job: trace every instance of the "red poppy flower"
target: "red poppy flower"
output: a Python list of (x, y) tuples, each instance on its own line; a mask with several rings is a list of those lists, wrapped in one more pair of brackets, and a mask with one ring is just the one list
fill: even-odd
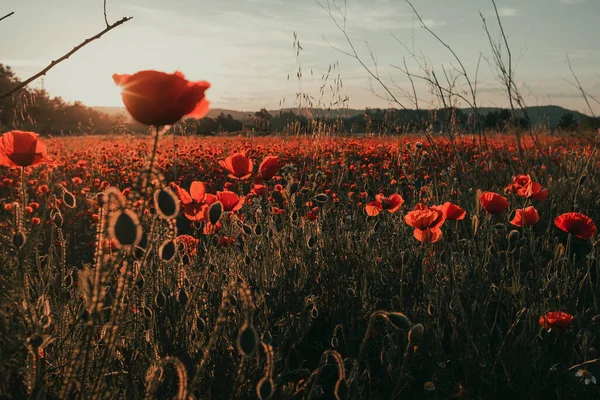
[(306, 213), (304, 217), (305, 219), (310, 221), (314, 221), (318, 219), (318, 207), (314, 207)]
[(393, 194), (387, 198), (381, 194), (376, 195), (376, 200), (371, 202), (366, 205), (366, 211), (369, 216), (375, 216), (379, 214), (382, 210), (386, 210), (391, 213), (393, 213), (400, 209), (400, 208), (405, 201), (399, 194)]
[(520, 174), (515, 177), (512, 184), (509, 185), (504, 189), (505, 193), (517, 194), (518, 190), (525, 186), (530, 182), (531, 182), (531, 178), (530, 175), (528, 175)]
[(279, 157), (277, 156), (266, 156), (260, 165), (258, 172), (260, 177), (265, 180), (268, 180), (275, 176), (279, 172), (280, 168)]
[(47, 157), (45, 144), (38, 139), (39, 135), (33, 132), (28, 132), (17, 130), (4, 133), (0, 138), (0, 165), (6, 166), (10, 168), (26, 167), (46, 163), (53, 162)]
[(572, 321), (574, 318), (573, 316), (564, 312), (550, 312), (539, 317), (539, 325), (547, 329), (555, 328), (560, 329), (566, 329), (570, 326)]
[(539, 221), (539, 215), (537, 211), (534, 206), (530, 206), (523, 209), (516, 209), (514, 218), (509, 222), (513, 225), (520, 227), (524, 226), (529, 226), (533, 225)]
[(240, 153), (237, 153), (230, 156), (226, 159), (219, 162), (222, 167), (230, 172), (228, 176), (234, 179), (246, 179), (251, 176), (253, 165), (252, 161), (247, 157), (245, 155)]
[(444, 212), (442, 211), (442, 207), (438, 206), (429, 207), (418, 202), (413, 211), (408, 212), (405, 216), (405, 222), (410, 226), (420, 230), (424, 230), (430, 228), (435, 230), (440, 227), (445, 222)]
[(177, 236), (176, 241), (182, 251), (191, 256), (195, 255), (197, 251), (197, 247), (199, 240), (194, 237), (190, 235), (185, 234)]
[(534, 182), (529, 182), (524, 186), (517, 190), (517, 194), (528, 199), (543, 201), (548, 197), (548, 193), (547, 189), (543, 189), (541, 184)]
[(442, 209), (443, 212), (446, 220), (456, 220), (456, 221), (464, 219), (466, 215), (466, 211), (460, 207), (450, 202), (447, 202), (443, 204)]
[(415, 238), (421, 242), (426, 243), (432, 243), (436, 242), (442, 238), (442, 232), (440, 228), (431, 229), (433, 228), (428, 228), (423, 230), (415, 229), (413, 234)]
[(192, 118), (202, 118), (208, 113), (209, 103), (205, 97), (205, 92), (211, 85), (205, 81), (191, 82), (186, 80), (182, 73), (178, 72), (172, 74), (151, 70), (137, 72), (133, 75), (123, 74), (124, 75), (114, 74), (113, 79), (116, 84), (122, 87), (122, 99), (125, 106), (133, 118), (140, 123), (148, 125), (168, 125), (176, 123), (185, 116)]
[(488, 213), (493, 214), (499, 214), (505, 211), (508, 207), (509, 203), (506, 198), (496, 193), (492, 192), (484, 192), (480, 197), (480, 201), (482, 206)]
[(232, 245), (236, 242), (236, 239), (231, 237), (225, 236), (224, 236), (219, 239), (219, 245), (223, 247), (228, 247)]
[(251, 192), (253, 195), (260, 196), (264, 196), (266, 193), (266, 186), (262, 184), (254, 184), (252, 189)]
[(193, 221), (200, 221), (204, 220), (204, 207), (206, 207), (206, 197), (207, 197), (205, 184), (203, 182), (193, 181), (190, 187), (190, 192), (178, 186), (176, 188), (177, 194), (180, 200), (184, 210), (184, 215), (189, 219)]
[(596, 234), (597, 228), (591, 219), (587, 216), (583, 214), (575, 212), (570, 212), (561, 215), (555, 218), (554, 223), (556, 227), (577, 237), (586, 240), (592, 237)]
[(223, 210), (227, 212), (231, 212), (236, 211), (242, 208), (244, 201), (244, 197), (240, 198), (236, 193), (229, 191), (217, 191), (217, 200), (221, 202), (223, 206)]

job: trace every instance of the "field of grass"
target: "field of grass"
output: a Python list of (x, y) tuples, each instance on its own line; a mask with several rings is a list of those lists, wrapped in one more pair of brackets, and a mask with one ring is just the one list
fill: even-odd
[[(556, 227), (555, 217), (574, 211), (600, 222), (600, 161), (594, 142), (571, 138), (541, 137), (543, 154), (527, 140), (520, 158), (513, 138), (497, 135), (483, 148), (466, 136), (452, 144), (447, 139), (403, 138), (260, 137), (214, 138), (161, 137), (155, 159), (155, 174), (142, 173), (153, 153), (151, 140), (134, 137), (76, 137), (46, 141), (52, 164), (0, 170), (0, 398), (136, 398), (411, 399), (489, 399), (493, 398), (570, 399), (600, 398), (595, 378), (600, 376), (597, 351), (600, 326), (597, 235), (585, 240)], [(507, 189), (521, 173), (548, 190), (547, 198)], [(481, 206), (480, 195), (491, 191), (508, 198), (508, 209), (493, 215)], [(416, 207), (438, 222), (439, 229), (421, 230), (409, 225)], [(540, 220), (529, 226), (514, 226), (513, 214), (534, 205)], [(242, 153), (254, 163), (250, 176), (231, 177), (248, 166), (235, 160), (232, 173), (224, 161), (235, 153)], [(279, 156), (272, 177), (261, 182), (259, 166), (266, 156)], [(455, 220), (435, 206), (450, 202), (467, 211), (463, 219)], [(555, 323), (542, 317), (551, 312), (565, 312), (574, 319)], [(399, 207), (390, 207), (393, 193), (402, 197)]]

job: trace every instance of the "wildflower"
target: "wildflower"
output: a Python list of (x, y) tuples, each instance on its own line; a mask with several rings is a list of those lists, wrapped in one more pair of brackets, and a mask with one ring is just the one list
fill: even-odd
[(189, 192), (186, 190), (178, 186), (176, 187), (177, 193), (183, 207), (185, 217), (193, 221), (202, 221), (204, 218), (205, 207), (210, 200), (212, 200), (211, 195), (206, 194), (206, 188), (203, 182), (195, 181), (191, 184)]
[(243, 154), (239, 153), (230, 156), (226, 159), (219, 162), (222, 167), (230, 172), (229, 177), (235, 179), (241, 180), (246, 179), (251, 176), (253, 165), (251, 160)]
[(525, 226), (529, 226), (533, 225), (539, 221), (539, 215), (537, 211), (534, 206), (530, 206), (523, 209), (516, 209), (514, 218), (509, 222), (513, 225), (520, 227)]
[(506, 198), (496, 193), (492, 192), (484, 192), (480, 197), (480, 201), (482, 206), (488, 213), (493, 214), (499, 214), (503, 212), (508, 208), (509, 204)]
[(264, 180), (268, 180), (274, 177), (278, 173), (280, 168), (279, 157), (277, 156), (266, 156), (260, 165), (258, 172), (260, 177)]
[(572, 321), (574, 318), (573, 316), (564, 312), (549, 312), (541, 317), (540, 315), (539, 321), (539, 325), (547, 329), (555, 328), (565, 330), (570, 326)]
[(447, 202), (442, 205), (442, 210), (445, 216), (445, 220), (456, 220), (456, 221), (464, 219), (466, 215), (466, 211), (460, 207), (450, 202)]
[(518, 189), (517, 194), (528, 199), (543, 201), (548, 197), (548, 193), (547, 189), (542, 189), (542, 185), (538, 183), (534, 182), (529, 182), (528, 184)]
[(514, 177), (513, 182), (513, 183), (507, 186), (504, 190), (505, 193), (516, 194), (517, 194), (518, 190), (522, 188), (532, 181), (530, 175), (527, 175), (521, 174)]
[(171, 74), (150, 70), (138, 72), (132, 75), (125, 74), (121, 75), (115, 73), (112, 77), (115, 83), (122, 88), (122, 99), (126, 108), (135, 120), (145, 125), (168, 125), (176, 123), (185, 116), (192, 118), (202, 118), (208, 113), (209, 103), (205, 97), (205, 92), (211, 85), (205, 81), (191, 82), (186, 80), (182, 73), (178, 72)]
[(405, 200), (398, 194), (394, 194), (386, 198), (383, 194), (376, 195), (376, 200), (371, 202), (366, 205), (366, 211), (369, 216), (375, 216), (379, 214), (382, 210), (386, 210), (391, 213), (395, 212), (401, 207)]
[(47, 157), (45, 144), (38, 139), (39, 134), (17, 130), (4, 133), (0, 138), (0, 165), (12, 168), (33, 166), (45, 163), (53, 162)]
[(596, 234), (597, 228), (591, 219), (587, 216), (583, 214), (575, 212), (567, 212), (555, 218), (554, 223), (556, 227), (579, 238), (586, 240), (592, 237)]
[(223, 211), (230, 212), (236, 211), (242, 208), (244, 201), (244, 197), (240, 198), (236, 193), (229, 191), (217, 191), (217, 200), (221, 202), (223, 206)]
[(437, 206), (429, 207), (420, 203), (415, 206), (414, 210), (407, 213), (405, 217), (405, 222), (411, 227), (415, 228), (414, 237), (418, 240), (425, 243), (431, 243), (436, 242), (442, 237), (441, 227), (445, 221), (445, 216), (441, 206)]

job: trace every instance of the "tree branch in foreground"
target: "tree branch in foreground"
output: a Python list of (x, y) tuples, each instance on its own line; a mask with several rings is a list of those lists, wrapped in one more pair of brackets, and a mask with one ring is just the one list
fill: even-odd
[(134, 17), (125, 17), (111, 25), (107, 26), (104, 30), (93, 36), (85, 40), (69, 52), (64, 55), (58, 59), (53, 61), (45, 68), (41, 71), (26, 80), (4, 94), (0, 95), (0, 99), (7, 97), (13, 94), (41, 76), (45, 75), (48, 71), (61, 62), (67, 59), (76, 52), (91, 42), (100, 38), (106, 33), (132, 19)]

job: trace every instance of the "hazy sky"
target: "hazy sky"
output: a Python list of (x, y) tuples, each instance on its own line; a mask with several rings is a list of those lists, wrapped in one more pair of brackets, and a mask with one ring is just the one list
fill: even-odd
[[(146, 68), (170, 72), (180, 69), (189, 79), (210, 81), (213, 87), (206, 93), (213, 106), (242, 110), (296, 106), (300, 90), (327, 105), (334, 96), (329, 86), (338, 73), (344, 85), (338, 93), (349, 98), (350, 108), (384, 107), (392, 105), (371, 92), (372, 86), (380, 97), (386, 95), (355, 60), (332, 49), (327, 41), (348, 51), (344, 38), (326, 13), (312, 0), (108, 0), (108, 18), (112, 23), (124, 16), (134, 16), (132, 20), (91, 44), (49, 72), (44, 81), (45, 88), (53, 95), (58, 95), (69, 101), (79, 100), (89, 105), (121, 106), (119, 91), (110, 78), (113, 73), (132, 73)], [(600, 0), (496, 0), (517, 62), (516, 78), (528, 104), (557, 104), (574, 109), (585, 110), (578, 91), (564, 80), (572, 80), (566, 61), (567, 52), (584, 87), (593, 94), (600, 95)], [(26, 78), (88, 37), (104, 29), (103, 0), (1, 0), (0, 16), (14, 10), (16, 14), (0, 23), (0, 62), (11, 66), (20, 78)], [(409, 80), (390, 65), (401, 65), (404, 56), (410, 69), (417, 72), (417, 65), (392, 35), (426, 55), (440, 76), (442, 65), (451, 68), (452, 56), (419, 27), (409, 6), (403, 0), (347, 0), (347, 32), (365, 63), (372, 67), (369, 46), (376, 57), (381, 78), (391, 86), (395, 84), (408, 89)], [(414, 5), (430, 27), (455, 49), (473, 77), (479, 55), (483, 54), (479, 74), (479, 96), (483, 106), (506, 106), (506, 101), (488, 61), (491, 54), (479, 14), (480, 10), (497, 33), (491, 0), (413, 0)], [(321, 77), (333, 63), (339, 63), (320, 95)], [(295, 31), (303, 49), (298, 60), (292, 45)], [(422, 100), (431, 100), (424, 83), (417, 83)], [(299, 65), (304, 73), (300, 84), (296, 77)], [(40, 88), (40, 79), (31, 85)]]

